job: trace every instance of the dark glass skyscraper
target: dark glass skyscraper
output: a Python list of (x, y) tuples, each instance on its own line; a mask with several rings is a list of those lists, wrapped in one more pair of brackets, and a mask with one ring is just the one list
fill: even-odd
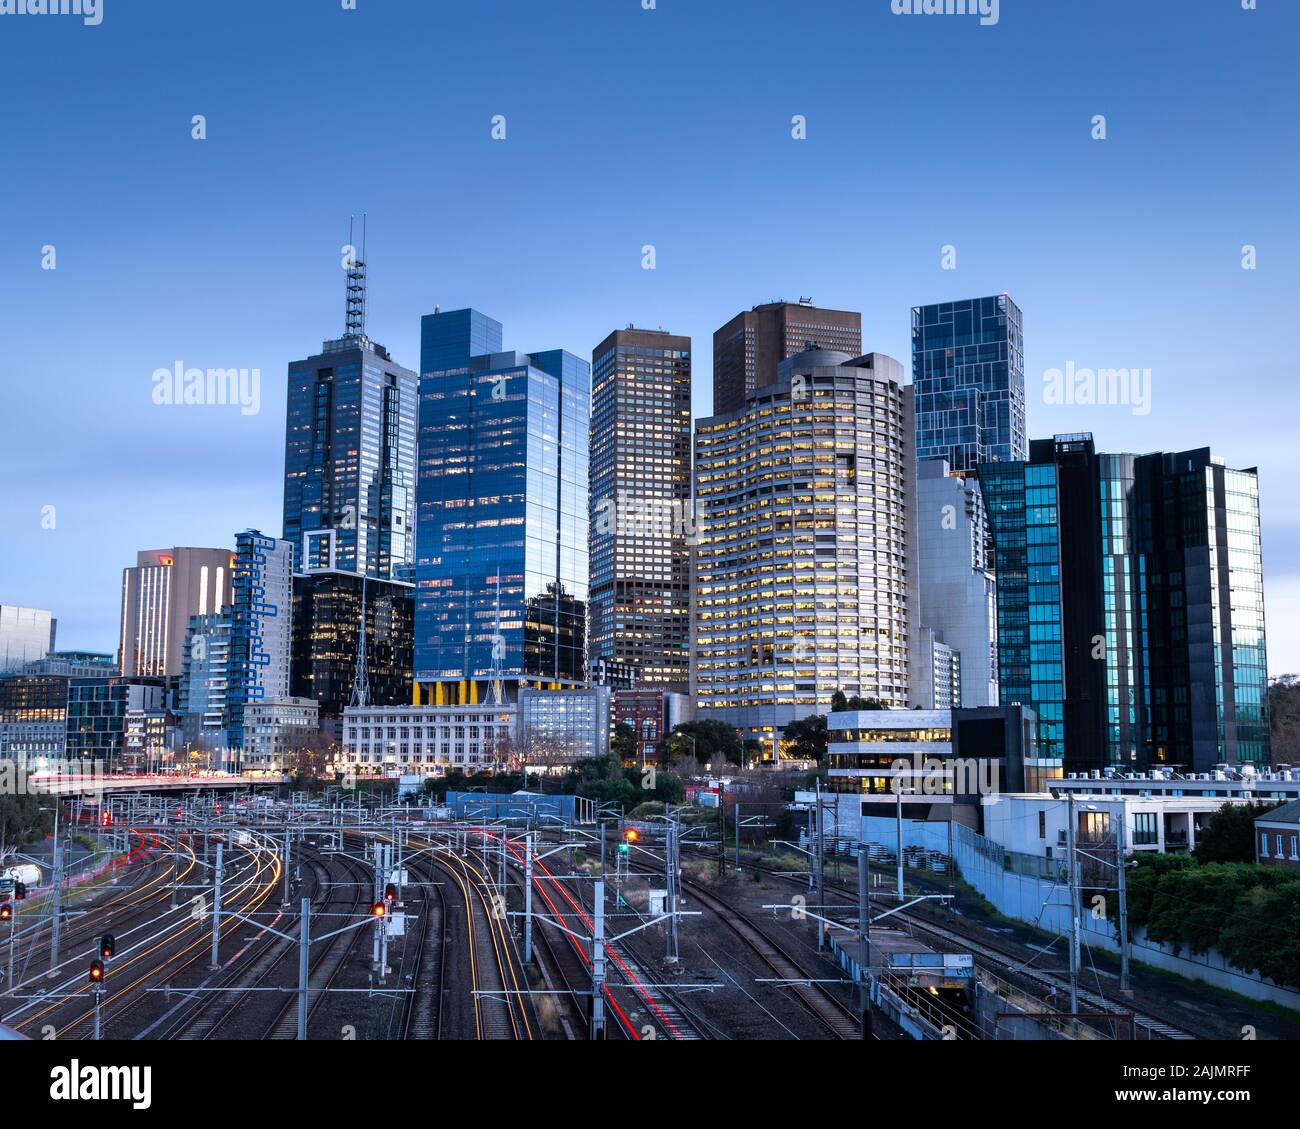
[(374, 580), (350, 572), (318, 571), (293, 576), (291, 696), (315, 699), (319, 704), (321, 721), (337, 722), (357, 691), (358, 657), (363, 609), (365, 625), (365, 696), (369, 705), (404, 705), (411, 700), (414, 604), (411, 584)]
[(594, 350), (591, 437), (591, 580), (589, 654), (593, 671), (627, 670), (637, 683), (688, 684), (689, 676), (690, 558), (685, 534), (691, 495), (691, 339), (666, 333), (630, 328), (613, 332)]
[(1027, 456), (1022, 314), (1006, 294), (916, 307), (912, 310), (912, 371), (916, 402), (917, 458), (945, 458), (954, 472), (974, 471), (983, 462), (1025, 460)]
[(979, 469), (996, 551), (1001, 702), (1031, 705), (1038, 714), (1040, 754), (1060, 770), (1085, 771), (1111, 766), (1138, 771), (1158, 764), (1203, 773), (1218, 763), (1267, 765), (1270, 756), (1262, 582), (1256, 471), (1227, 469), (1205, 449), (1172, 454), (1097, 454), (1089, 434), (1032, 442), (1028, 461), (983, 464)]
[(529, 354), (501, 350), (502, 325), (473, 309), (428, 314), (423, 320), (420, 393), (415, 677), (419, 699), (435, 704), (484, 701), (494, 685), (504, 691), (524, 682), (563, 687), (584, 680), (588, 557), (588, 463), (591, 370), (582, 359), (561, 350)]
[(418, 381), (416, 374), (394, 363), (385, 349), (360, 333), (323, 343), (321, 353), (289, 364), (284, 499), (284, 539), (293, 544), (295, 558), (303, 568), (336, 568), (390, 580), (413, 560), (415, 452)]

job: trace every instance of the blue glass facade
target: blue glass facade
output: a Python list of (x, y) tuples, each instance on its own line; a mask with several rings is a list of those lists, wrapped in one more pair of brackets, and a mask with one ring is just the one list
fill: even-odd
[(917, 459), (945, 458), (954, 472), (973, 471), (982, 463), (1023, 460), (1028, 457), (1026, 426), (1022, 314), (1006, 294), (916, 307), (912, 310), (912, 364), (915, 389)]
[(581, 681), (585, 674), (585, 624), (588, 580), (587, 521), (590, 368), (582, 359), (561, 350), (530, 354), (501, 351), (501, 324), (472, 309), (427, 315), (422, 322), (417, 526), (415, 680), (425, 687), (429, 701), (477, 701), (487, 682), (563, 684)]
[(1031, 705), (1039, 715), (1040, 752), (1072, 772), (1108, 767), (1142, 771), (1156, 764), (1201, 773), (1220, 763), (1267, 765), (1271, 755), (1256, 471), (1227, 469), (1204, 449), (1173, 454), (1095, 454), (1090, 436), (1059, 436), (1053, 441), (1033, 442), (1029, 461), (984, 464), (979, 468), (995, 549), (998, 584), (998, 625), (1002, 703)]
[(1035, 466), (1020, 462), (987, 464), (979, 469), (995, 550), (999, 670), (1001, 703), (1030, 705), (1037, 712), (1039, 753), (1043, 759), (1064, 762), (1066, 751), (1064, 716), (1065, 689), (1057, 468), (1054, 464)]

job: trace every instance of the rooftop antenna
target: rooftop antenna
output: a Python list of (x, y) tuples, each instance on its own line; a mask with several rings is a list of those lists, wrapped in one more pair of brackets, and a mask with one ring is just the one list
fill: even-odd
[(359, 636), (353, 684), (349, 704), (349, 708), (367, 708), (370, 704), (366, 636), (367, 607), (366, 588), (367, 576), (362, 574)]
[(362, 223), (362, 243), (360, 255), (357, 255), (353, 238), (355, 217), (350, 217), (348, 245), (351, 253), (346, 271), (346, 310), (345, 339), (365, 340), (366, 304), (366, 240), (367, 218), (363, 212)]

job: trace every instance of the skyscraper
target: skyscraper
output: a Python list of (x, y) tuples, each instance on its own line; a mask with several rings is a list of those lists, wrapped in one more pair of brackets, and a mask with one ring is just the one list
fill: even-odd
[(293, 550), (291, 542), (264, 536), (259, 531), (248, 530), (236, 535), (230, 641), (230, 684), (228, 694), (228, 726), (230, 747), (237, 751), (243, 748), (245, 709), (249, 704), (284, 700), (289, 696), (292, 601)]
[(610, 334), (592, 353), (590, 588), (589, 660), (593, 670), (628, 669), (636, 683), (688, 684), (689, 675), (690, 564), (685, 530), (691, 498), (691, 338), (629, 327)]
[(586, 362), (562, 350), (528, 354), (501, 350), (502, 324), (469, 309), (426, 315), (422, 327), (415, 671), (419, 700), (428, 704), (475, 703), (499, 692), (509, 694), (522, 682), (561, 688), (584, 680), (588, 557), (588, 467), (590, 371)]
[(845, 353), (814, 350), (789, 359), (780, 366), (779, 383), (757, 390), (742, 410), (697, 421), (695, 451), (697, 513), (692, 644), (692, 685), (699, 720), (723, 720), (762, 742), (770, 759), (788, 722), (828, 710), (835, 690), (875, 698), (895, 706), (909, 706), (909, 636), (914, 625), (916, 594), (910, 560), (915, 519), (912, 396), (899, 362), (877, 353), (855, 358)]
[(811, 348), (842, 352), (856, 357), (861, 351), (861, 315), (857, 312), (824, 309), (813, 306), (810, 299), (794, 303), (779, 301), (759, 305), (737, 315), (714, 333), (713, 350), (714, 362), (713, 413), (720, 415), (743, 409), (749, 396), (757, 389), (777, 382), (779, 362)]
[(294, 547), (295, 558), (306, 567), (343, 569), (389, 580), (413, 562), (414, 495), (418, 382), (416, 374), (394, 363), (385, 348), (366, 337), (364, 317), (365, 263), (359, 261), (348, 270), (348, 321), (344, 337), (324, 342), (320, 353), (291, 363), (288, 371), (283, 534)]
[(136, 566), (124, 569), (119, 658), (121, 672), (127, 676), (170, 677), (182, 674), (184, 636), (191, 616), (222, 612), (231, 602), (233, 556), (229, 549), (179, 548), (139, 551)]
[[(319, 705), (319, 718), (330, 725), (336, 739), (341, 736), (341, 713), (357, 696), (371, 705), (402, 705), (412, 698), (414, 590), (410, 583), (369, 579), (355, 573), (336, 570), (310, 570), (293, 577), (291, 697), (314, 699)], [(359, 662), (359, 652), (364, 641), (364, 661)]]
[(1268, 765), (1270, 756), (1262, 579), (1256, 470), (1229, 470), (1205, 448), (1173, 454), (1097, 454), (1090, 435), (1069, 435), (1031, 443), (1028, 461), (985, 464), (979, 469), (996, 547), (1002, 703), (1031, 705), (1039, 715), (1040, 753), (1058, 771), (1166, 766), (1204, 773), (1218, 763)]
[(1027, 458), (1022, 314), (1006, 294), (916, 307), (912, 311), (912, 370), (916, 401), (917, 459), (945, 458), (954, 473), (973, 471), (983, 462), (1021, 460)]
[[(932, 643), (940, 648), (928, 653), (924, 646), (913, 647), (914, 681), (918, 686), (911, 703), (921, 709), (957, 707), (972, 708), (999, 704), (996, 615), (996, 587), (987, 553), (988, 535), (984, 505), (977, 478), (951, 474), (945, 459), (920, 460), (917, 470), (917, 559), (920, 624), (933, 635)], [(952, 680), (953, 670), (961, 672), (948, 703), (939, 688)], [(935, 654), (933, 664), (926, 664), (929, 653)], [(959, 658), (955, 665), (946, 649)]]
[(55, 646), (57, 622), (49, 611), (0, 604), (0, 673), (19, 670), (27, 663), (42, 660)]

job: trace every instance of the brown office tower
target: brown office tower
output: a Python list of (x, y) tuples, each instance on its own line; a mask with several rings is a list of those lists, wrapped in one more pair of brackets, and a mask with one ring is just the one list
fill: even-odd
[(777, 367), (780, 362), (811, 348), (843, 352), (853, 356), (861, 355), (861, 313), (817, 308), (806, 299), (796, 304), (779, 301), (757, 306), (736, 316), (714, 333), (714, 351), (713, 415), (721, 415), (744, 408), (748, 397), (754, 390), (777, 383)]
[(592, 680), (615, 686), (648, 683), (687, 685), (689, 677), (689, 553), (686, 539), (691, 490), (691, 339), (662, 332), (630, 328), (613, 332), (593, 351), (590, 441), (590, 574), (588, 666)]

